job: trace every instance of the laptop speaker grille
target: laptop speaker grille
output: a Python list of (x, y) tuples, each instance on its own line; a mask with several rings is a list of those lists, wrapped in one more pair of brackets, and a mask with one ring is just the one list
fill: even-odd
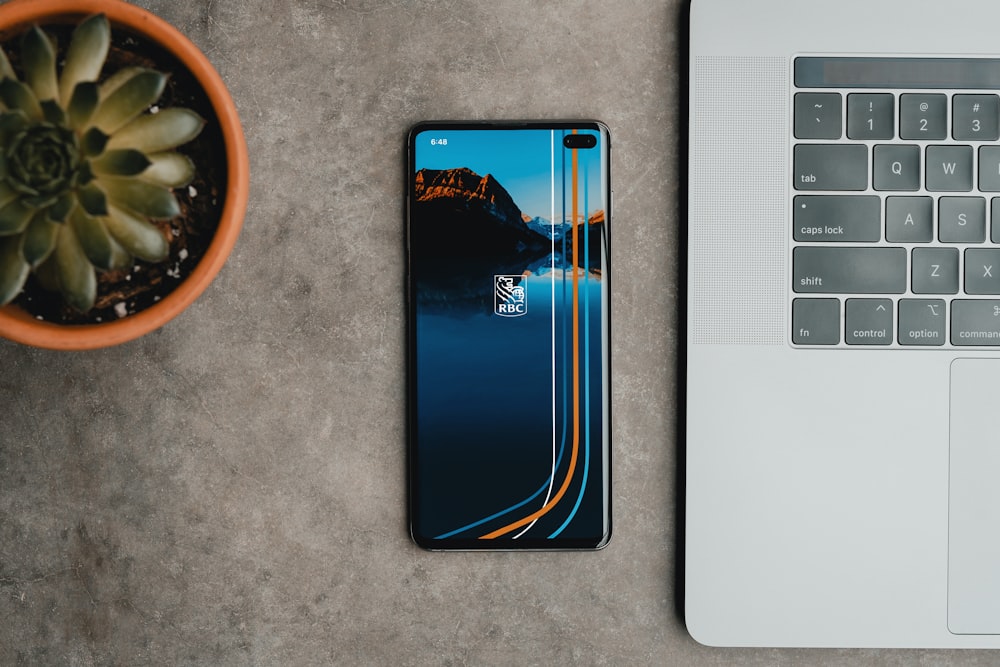
[(688, 247), (690, 340), (695, 343), (777, 345), (786, 343), (786, 284), (788, 115), (788, 60), (781, 58), (747, 57), (694, 57), (691, 64)]

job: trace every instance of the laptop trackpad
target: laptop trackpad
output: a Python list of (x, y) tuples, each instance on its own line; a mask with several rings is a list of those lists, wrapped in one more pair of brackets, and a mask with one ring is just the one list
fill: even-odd
[(951, 365), (950, 421), (948, 625), (954, 634), (1000, 634), (1000, 409), (1000, 360), (984, 359), (957, 359)]

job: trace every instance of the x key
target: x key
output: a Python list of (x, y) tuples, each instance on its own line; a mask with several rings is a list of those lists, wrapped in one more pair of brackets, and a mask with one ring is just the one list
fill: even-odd
[(969, 294), (1000, 294), (1000, 249), (993, 249), (978, 248), (965, 250), (965, 291)]

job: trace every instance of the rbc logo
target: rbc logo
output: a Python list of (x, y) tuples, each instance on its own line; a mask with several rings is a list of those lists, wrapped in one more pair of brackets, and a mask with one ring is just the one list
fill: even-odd
[(520, 275), (494, 275), (495, 292), (494, 309), (495, 314), (506, 317), (514, 317), (527, 315), (526, 291), (523, 285), (518, 284), (524, 277)]

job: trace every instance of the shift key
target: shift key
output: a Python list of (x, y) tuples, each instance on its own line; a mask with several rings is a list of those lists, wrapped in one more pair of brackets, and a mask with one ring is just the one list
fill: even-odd
[(907, 277), (907, 258), (905, 248), (883, 248), (869, 247), (859, 248), (802, 246), (795, 249), (793, 255), (793, 290), (800, 293), (900, 294), (905, 292)]

